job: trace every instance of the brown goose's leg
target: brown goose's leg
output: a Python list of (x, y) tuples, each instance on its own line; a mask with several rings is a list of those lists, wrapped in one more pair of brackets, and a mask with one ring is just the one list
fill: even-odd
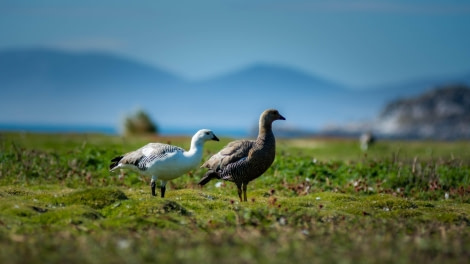
[(244, 201), (247, 202), (247, 183), (243, 183), (243, 189)]
[(237, 185), (238, 195), (241, 203), (242, 201), (242, 189), (241, 186), (242, 188), (241, 184), (239, 185), (238, 183)]
[(167, 183), (166, 181), (162, 181), (161, 190), (161, 198), (164, 198), (166, 189), (166, 185)]

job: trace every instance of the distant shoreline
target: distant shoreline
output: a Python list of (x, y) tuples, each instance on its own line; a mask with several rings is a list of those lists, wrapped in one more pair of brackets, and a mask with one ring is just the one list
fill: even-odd
[(22, 132), (45, 133), (100, 133), (105, 134), (116, 135), (120, 133), (116, 128), (109, 126), (104, 126), (82, 125), (60, 125), (38, 124), (0, 124), (0, 131), (5, 132)]
[[(84, 125), (66, 125), (44, 124), (24, 124), (0, 123), (0, 132), (19, 132), (42, 133), (94, 133), (112, 135), (119, 135), (120, 131), (118, 128), (110, 126)], [(199, 129), (189, 128), (168, 127), (166, 128), (161, 128), (159, 134), (164, 135), (174, 135), (191, 136)], [(240, 129), (218, 129), (214, 128), (213, 130), (215, 134), (222, 136), (238, 138), (246, 137), (250, 134), (248, 132)]]

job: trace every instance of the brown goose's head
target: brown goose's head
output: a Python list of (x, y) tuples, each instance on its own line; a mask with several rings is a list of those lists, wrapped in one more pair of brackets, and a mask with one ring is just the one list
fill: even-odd
[(271, 124), (273, 121), (278, 120), (287, 120), (275, 109), (268, 109), (263, 112), (260, 117), (260, 124)]

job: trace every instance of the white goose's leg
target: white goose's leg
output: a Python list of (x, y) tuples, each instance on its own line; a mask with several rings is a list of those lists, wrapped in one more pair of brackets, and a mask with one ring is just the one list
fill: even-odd
[(151, 190), (152, 196), (156, 196), (155, 192), (156, 184), (157, 176), (152, 176), (151, 183)]
[(161, 198), (165, 198), (164, 197), (165, 194), (167, 181), (163, 181), (162, 179), (161, 192)]

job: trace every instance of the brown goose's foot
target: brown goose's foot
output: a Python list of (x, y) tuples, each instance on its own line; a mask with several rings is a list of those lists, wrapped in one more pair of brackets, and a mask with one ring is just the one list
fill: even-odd
[(237, 184), (238, 195), (241, 203), (242, 201), (243, 203), (242, 196), (242, 191), (241, 186), (238, 186)]
[(156, 196), (155, 191), (156, 185), (155, 181), (152, 181), (151, 184), (151, 190), (152, 196)]

